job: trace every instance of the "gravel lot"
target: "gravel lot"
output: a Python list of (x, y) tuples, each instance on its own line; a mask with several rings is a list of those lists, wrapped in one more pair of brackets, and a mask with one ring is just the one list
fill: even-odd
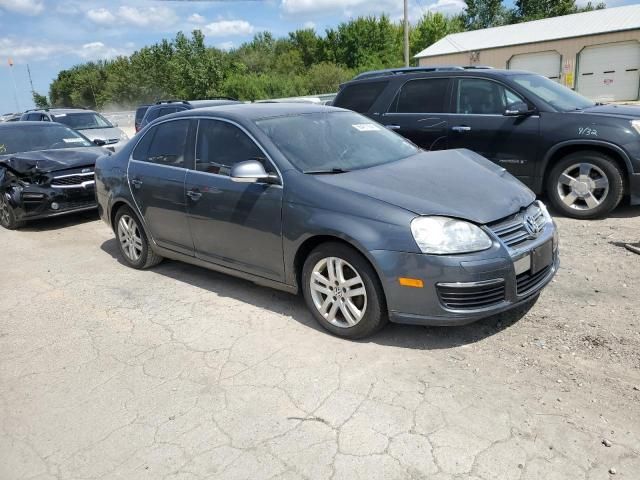
[(640, 479), (640, 256), (623, 249), (622, 242), (640, 242), (640, 208), (622, 208), (609, 220), (582, 222), (559, 218), (563, 268), (532, 310), (522, 316), (505, 316), (458, 328), (427, 328), (392, 325), (371, 340), (356, 343), (337, 339), (319, 329), (299, 298), (184, 264), (167, 261), (150, 271), (134, 271), (119, 263), (112, 232), (92, 214), (37, 222), (18, 232), (0, 231), (2, 254), (0, 342), (0, 479), (266, 479), (581, 479)]

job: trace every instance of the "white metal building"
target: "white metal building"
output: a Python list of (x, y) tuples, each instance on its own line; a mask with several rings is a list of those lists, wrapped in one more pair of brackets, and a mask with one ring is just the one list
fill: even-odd
[(615, 101), (638, 100), (640, 88), (640, 4), (622, 7), (605, 9), (523, 23), (448, 35), (415, 56), (421, 66), (436, 65), (486, 65), (494, 67), (533, 71), (562, 83), (597, 101)]

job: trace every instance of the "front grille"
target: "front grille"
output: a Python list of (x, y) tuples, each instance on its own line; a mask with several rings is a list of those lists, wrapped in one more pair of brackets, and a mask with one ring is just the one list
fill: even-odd
[(524, 219), (527, 214), (532, 216), (539, 229), (543, 228), (546, 222), (545, 216), (542, 210), (538, 204), (534, 202), (526, 211), (522, 211), (503, 220), (489, 225), (489, 227), (502, 241), (506, 246), (511, 248), (516, 247), (526, 242), (535, 238), (526, 228)]
[(88, 182), (93, 181), (94, 174), (92, 170), (92, 172), (73, 174), (65, 175), (61, 175), (53, 178), (51, 185), (54, 187), (64, 188), (75, 187), (79, 187)]
[(480, 309), (496, 305), (504, 301), (505, 297), (505, 282), (502, 280), (479, 284), (441, 284), (437, 285), (437, 291), (441, 302), (446, 308), (459, 310), (462, 309)]
[(530, 271), (521, 274), (516, 277), (517, 285), (517, 294), (522, 295), (526, 294), (532, 291), (546, 278), (550, 271), (553, 265), (549, 265), (538, 272), (532, 275)]

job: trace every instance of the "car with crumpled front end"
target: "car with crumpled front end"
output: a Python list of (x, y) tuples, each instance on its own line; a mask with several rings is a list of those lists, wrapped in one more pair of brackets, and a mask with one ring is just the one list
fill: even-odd
[(120, 255), (128, 266), (139, 269), (151, 267), (165, 258), (183, 261), (293, 293), (302, 293), (315, 320), (335, 335), (357, 339), (378, 331), (387, 321), (425, 325), (458, 325), (533, 303), (558, 270), (559, 261), (556, 225), (544, 206), (529, 189), (502, 168), (468, 150), (426, 152), (368, 118), (343, 109), (305, 104), (278, 104), (228, 105), (182, 112), (159, 119), (141, 131), (133, 142), (116, 155), (99, 159), (96, 166), (96, 190), (101, 218), (113, 229)]
[(9, 229), (15, 229), (24, 225), (27, 221), (42, 218), (63, 215), (95, 209), (94, 166), (97, 158), (112, 153), (94, 144), (77, 132), (61, 124), (40, 122), (13, 122), (0, 125), (0, 226)]

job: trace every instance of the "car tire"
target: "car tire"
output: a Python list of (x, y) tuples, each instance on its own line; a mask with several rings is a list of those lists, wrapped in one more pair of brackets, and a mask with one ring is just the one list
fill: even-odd
[(156, 254), (151, 247), (146, 233), (140, 221), (135, 213), (128, 206), (123, 206), (117, 212), (115, 217), (114, 228), (119, 251), (123, 259), (128, 266), (137, 269), (144, 269), (149, 268), (158, 264), (162, 261), (162, 257)]
[(306, 258), (302, 271), (303, 293), (307, 306), (320, 325), (336, 336), (352, 339), (364, 338), (373, 334), (382, 328), (388, 321), (387, 307), (382, 287), (379, 278), (372, 266), (359, 252), (344, 244), (331, 242), (319, 245)]
[(9, 201), (4, 194), (0, 194), (0, 225), (6, 229), (11, 230), (15, 230), (21, 228), (25, 222), (17, 220), (15, 212)]
[(623, 173), (615, 161), (607, 155), (597, 151), (580, 151), (568, 155), (561, 159), (551, 170), (547, 180), (546, 191), (552, 205), (564, 215), (578, 219), (592, 219), (605, 216), (617, 207), (621, 200), (624, 192), (624, 180)]

